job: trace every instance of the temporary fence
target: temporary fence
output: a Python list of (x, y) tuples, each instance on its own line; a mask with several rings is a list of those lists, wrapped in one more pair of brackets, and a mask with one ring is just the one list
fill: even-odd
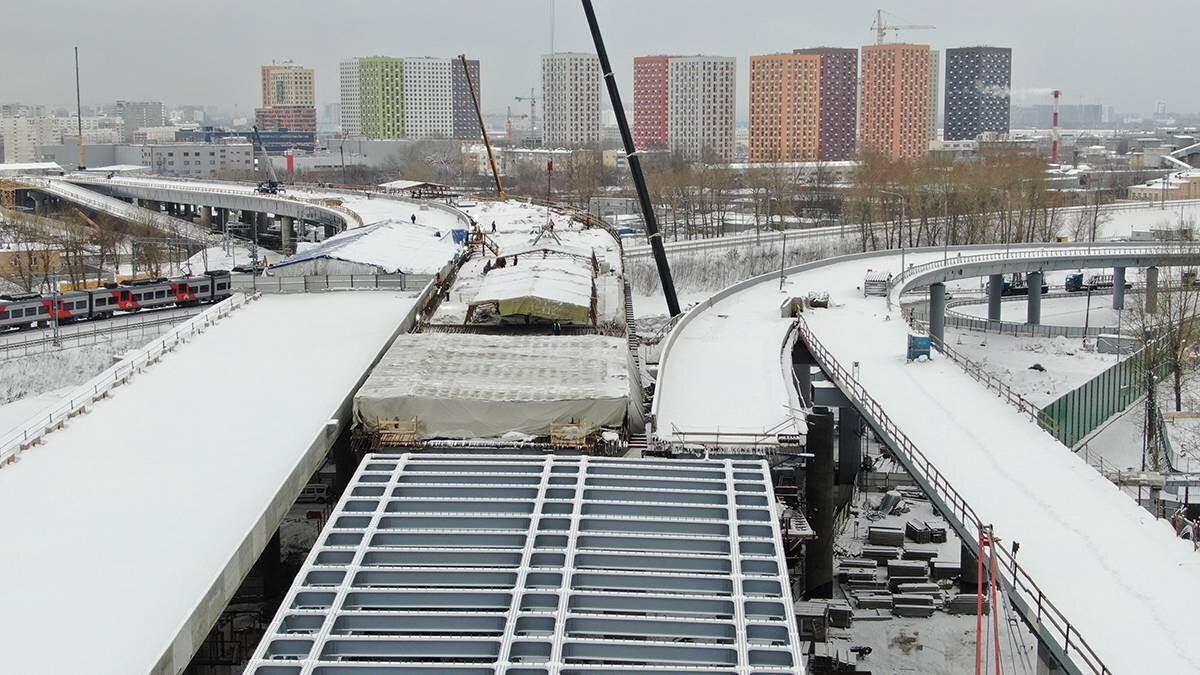
[[(1074, 447), (1112, 416), (1125, 410), (1144, 394), (1148, 354), (1144, 348), (1127, 357), (1085, 383), (1060, 397), (1043, 408), (1043, 412), (1055, 422), (1056, 436), (1065, 446)], [(1164, 362), (1156, 367), (1156, 378), (1164, 377), (1169, 370), (1169, 363)]]
[(323, 275), (303, 276), (267, 276), (247, 274), (237, 274), (231, 275), (233, 289), (263, 293), (299, 293), (332, 290), (385, 290), (418, 291), (424, 288), (434, 279), (436, 275), (422, 274), (402, 274)]
[(156, 336), (173, 326), (189, 319), (204, 310), (197, 308), (175, 308), (166, 310), (148, 311), (101, 320), (93, 320), (60, 326), (57, 337), (49, 327), (36, 331), (12, 331), (0, 337), (0, 360), (3, 360), (65, 348), (94, 344), (115, 339), (119, 336), (136, 335), (141, 337)]

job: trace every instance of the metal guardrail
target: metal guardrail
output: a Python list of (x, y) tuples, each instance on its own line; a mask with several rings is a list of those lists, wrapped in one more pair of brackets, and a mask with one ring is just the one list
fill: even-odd
[(0, 439), (0, 468), (16, 461), (20, 453), (40, 443), (46, 434), (63, 427), (68, 419), (87, 411), (88, 406), (108, 396), (109, 392), (126, 383), (164, 355), (257, 297), (235, 294), (184, 323), (167, 334), (135, 352), (88, 382), (73, 390), (48, 412), (41, 414), (31, 422)]
[(49, 329), (41, 329), (34, 333), (19, 332), (6, 334), (0, 342), (0, 360), (49, 351), (51, 347), (65, 347), (72, 343), (99, 342), (101, 337), (114, 335), (119, 333), (144, 332), (149, 328), (155, 329), (156, 334), (161, 327), (180, 323), (191, 318), (201, 311), (174, 310), (152, 311), (99, 320), (94, 319), (81, 323), (60, 326), (57, 342)]
[[(944, 514), (958, 520), (967, 534), (966, 541), (977, 541), (987, 525), (949, 481), (887, 414), (884, 409), (815, 337), (803, 318), (799, 316), (793, 326), (825, 371), (863, 414), (873, 421), (877, 431), (891, 439), (891, 446), (908, 471), (926, 484), (928, 491), (942, 503)], [(1020, 565), (1007, 545), (998, 539), (993, 541), (992, 550), (996, 553), (1000, 574), (1009, 580), (1006, 591), (1015, 603), (1025, 608), (1026, 618), (1036, 627), (1042, 627), (1067, 657), (1083, 669), (1101, 675), (1111, 673), (1093, 649), (1063, 613)]]
[[(1117, 333), (1117, 327), (1089, 326), (1086, 330), (1082, 327), (1041, 324), (1031, 324), (990, 320), (954, 312), (946, 311), (944, 322), (946, 326), (962, 329), (1023, 337), (1065, 337), (1072, 338), (1093, 337), (1099, 335)], [(924, 304), (908, 308), (912, 318), (924, 322), (928, 322), (928, 308)]]
[(279, 276), (266, 276), (242, 273), (231, 275), (231, 286), (234, 290), (251, 291), (261, 293), (299, 293), (319, 291), (358, 290), (387, 290), (414, 291), (423, 289), (436, 276), (427, 274), (341, 275)]
[(157, 226), (166, 230), (175, 236), (206, 244), (214, 236), (191, 222), (160, 213), (156, 213), (92, 191), (65, 180), (33, 177), (22, 177), (20, 182), (39, 187), (56, 196), (88, 207), (104, 213), (108, 213), (137, 222), (149, 216)]
[[(937, 260), (909, 267), (890, 279), (888, 287), (889, 297), (894, 288), (904, 288), (903, 282), (926, 272), (944, 268), (949, 268), (985, 262), (1032, 259), (1041, 259), (1092, 255), (1112, 257), (1121, 256), (1138, 256), (1171, 254), (1200, 256), (1200, 243), (1180, 242), (1164, 242), (1139, 245), (1092, 243), (1041, 244), (1036, 250), (1024, 250), (1020, 249), (970, 256), (952, 258), (947, 260)], [(1061, 250), (1046, 250), (1044, 246), (1062, 246)], [(1019, 245), (1028, 248), (1028, 243)]]

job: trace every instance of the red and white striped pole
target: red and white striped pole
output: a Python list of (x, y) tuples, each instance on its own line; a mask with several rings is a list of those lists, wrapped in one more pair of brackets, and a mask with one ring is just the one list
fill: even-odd
[(1059, 101), (1061, 93), (1058, 89), (1052, 91), (1053, 98), (1052, 119), (1052, 136), (1051, 159), (1051, 164), (1058, 164), (1059, 160), (1059, 145), (1060, 141), (1059, 130)]

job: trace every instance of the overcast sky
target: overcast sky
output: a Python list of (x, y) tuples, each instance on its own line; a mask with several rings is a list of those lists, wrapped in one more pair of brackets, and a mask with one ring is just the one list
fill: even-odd
[[(289, 59), (316, 69), (318, 104), (338, 102), (337, 61), (344, 57), (370, 55), (453, 57), (462, 51), (481, 60), (484, 109), (491, 112), (528, 109), (511, 98), (540, 84), (540, 54), (550, 50), (550, 0), (467, 1), (463, 0), (115, 0), (40, 0), (33, 2), (6, 1), (6, 28), (0, 51), (0, 101), (74, 105), (71, 46), (80, 46), (84, 104), (96, 104), (123, 99), (218, 105), (249, 115), (260, 102), (259, 65)], [(878, 3), (795, 0), (596, 0), (597, 12), (627, 107), (632, 99), (632, 58), (638, 54), (703, 53), (738, 57), (738, 118), (745, 116), (749, 55), (820, 45), (854, 47), (874, 42), (870, 28), (876, 4), (898, 16), (894, 23), (934, 24), (937, 30), (903, 32), (901, 38), (939, 48), (984, 44), (1012, 47), (1014, 102), (1046, 102), (1045, 88), (1062, 88), (1065, 103), (1104, 103), (1121, 112), (1149, 113), (1160, 99), (1173, 111), (1200, 111), (1200, 87), (1194, 86), (1198, 47), (1179, 27), (1195, 16), (1196, 0), (957, 0), (909, 0)], [(557, 0), (555, 46), (558, 51), (594, 51), (580, 2)]]

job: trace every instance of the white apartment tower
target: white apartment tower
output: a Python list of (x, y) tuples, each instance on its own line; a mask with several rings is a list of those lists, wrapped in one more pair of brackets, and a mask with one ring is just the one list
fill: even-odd
[(555, 53), (542, 55), (543, 109), (543, 144), (548, 147), (572, 147), (598, 143), (600, 139), (600, 101), (601, 75), (599, 61), (595, 54), (585, 53)]
[(344, 134), (350, 136), (360, 136), (362, 132), (361, 115), (360, 76), (360, 58), (351, 58), (341, 60), (339, 64), (340, 99), (340, 115), (341, 127)]
[(50, 117), (0, 117), (0, 145), (3, 151), (0, 155), (4, 163), (26, 163), (40, 161), (41, 150), (42, 146), (60, 143), (62, 136), (57, 119)]
[(454, 130), (453, 117), (451, 69), (455, 62), (447, 58), (421, 57), (404, 59), (404, 133), (407, 138), (452, 138)]
[(733, 158), (735, 131), (735, 85), (736, 59), (732, 57), (704, 56), (670, 57), (668, 64), (668, 148), (689, 160), (700, 160), (707, 154), (729, 162)]

